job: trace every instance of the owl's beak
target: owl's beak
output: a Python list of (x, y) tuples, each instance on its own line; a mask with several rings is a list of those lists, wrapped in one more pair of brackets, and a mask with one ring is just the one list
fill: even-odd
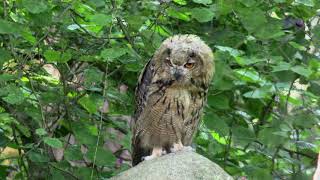
[(175, 79), (179, 81), (181, 79), (183, 75), (182, 71), (178, 69), (176, 69), (173, 75)]

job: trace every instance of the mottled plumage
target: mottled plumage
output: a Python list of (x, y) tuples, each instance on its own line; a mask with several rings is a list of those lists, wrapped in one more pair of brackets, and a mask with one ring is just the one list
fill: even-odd
[(155, 53), (153, 57), (146, 65), (140, 76), (138, 85), (136, 89), (136, 99), (137, 107), (133, 118), (132, 131), (133, 129), (132, 148), (133, 166), (142, 161), (142, 158), (149, 159), (160, 156), (164, 153), (180, 150), (185, 146), (191, 146), (192, 138), (197, 129), (211, 80), (214, 73), (214, 64), (212, 51), (200, 38), (194, 35), (176, 35), (165, 40), (160, 47)]

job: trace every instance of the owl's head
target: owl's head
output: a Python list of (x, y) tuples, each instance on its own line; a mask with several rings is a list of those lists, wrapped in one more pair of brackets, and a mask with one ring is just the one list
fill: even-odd
[(174, 81), (173, 85), (180, 86), (198, 85), (202, 86), (204, 82), (206, 86), (210, 83), (210, 81), (214, 72), (214, 64), (212, 51), (198, 36), (192, 35), (177, 35), (169, 38), (165, 40), (155, 54), (154, 58), (157, 61), (155, 62), (160, 69), (161, 74), (168, 79)]

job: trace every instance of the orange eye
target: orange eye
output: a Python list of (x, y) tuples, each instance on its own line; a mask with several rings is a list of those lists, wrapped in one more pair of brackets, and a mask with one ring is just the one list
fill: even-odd
[(190, 69), (194, 67), (194, 63), (187, 63), (183, 66), (186, 68)]

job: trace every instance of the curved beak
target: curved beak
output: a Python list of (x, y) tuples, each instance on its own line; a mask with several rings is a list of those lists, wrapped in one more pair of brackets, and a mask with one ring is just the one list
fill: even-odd
[(173, 75), (176, 80), (180, 80), (183, 75), (183, 74), (182, 70), (178, 69), (175, 69)]

